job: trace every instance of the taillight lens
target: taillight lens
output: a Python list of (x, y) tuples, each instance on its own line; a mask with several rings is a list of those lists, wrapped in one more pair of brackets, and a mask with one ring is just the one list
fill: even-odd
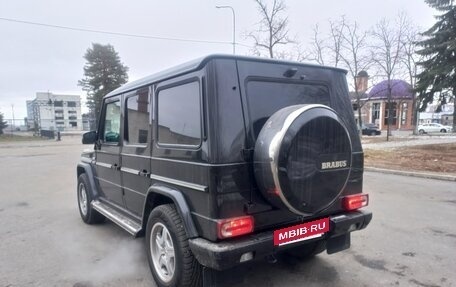
[(354, 194), (356, 195), (351, 195), (343, 197), (342, 202), (343, 208), (346, 210), (355, 210), (364, 207), (368, 205), (369, 198), (368, 194)]
[(246, 234), (253, 232), (254, 228), (254, 220), (252, 216), (242, 216), (244, 217), (239, 217), (219, 220), (217, 224), (218, 236), (220, 239), (229, 238)]

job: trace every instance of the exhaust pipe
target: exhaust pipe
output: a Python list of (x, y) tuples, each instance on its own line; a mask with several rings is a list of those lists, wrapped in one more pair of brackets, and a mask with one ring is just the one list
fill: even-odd
[(270, 254), (272, 255), (267, 255), (266, 258), (267, 262), (271, 264), (273, 264), (277, 262), (277, 259), (274, 254)]

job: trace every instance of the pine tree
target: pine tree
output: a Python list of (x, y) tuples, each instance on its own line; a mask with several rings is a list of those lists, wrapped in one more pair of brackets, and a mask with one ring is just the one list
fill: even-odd
[[(420, 111), (424, 111), (429, 103), (437, 99), (438, 107), (438, 113), (443, 105), (450, 102), (455, 102), (456, 88), (456, 6), (453, 0), (425, 0), (429, 5), (439, 11), (441, 14), (436, 16), (437, 22), (429, 29), (422, 34), (426, 38), (417, 44), (422, 48), (416, 52), (426, 59), (419, 63), (422, 67), (422, 71), (418, 76), (416, 87), (421, 104)], [(453, 130), (456, 126), (456, 108), (453, 114)]]
[(93, 118), (97, 119), (101, 109), (102, 98), (110, 92), (128, 81), (128, 67), (122, 63), (118, 54), (112, 45), (104, 45), (93, 43), (91, 48), (88, 48), (84, 56), (85, 60), (87, 61), (84, 67), (84, 78), (77, 83), (88, 93), (87, 101), (87, 105), (91, 113)]
[(3, 129), (4, 129), (8, 126), (6, 121), (4, 121), (4, 117), (2, 113), (0, 113), (0, 135), (3, 134)]

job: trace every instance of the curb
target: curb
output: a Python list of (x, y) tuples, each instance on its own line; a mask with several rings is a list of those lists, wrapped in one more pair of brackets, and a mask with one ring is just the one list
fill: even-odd
[(452, 175), (444, 174), (437, 174), (421, 172), (409, 171), (404, 171), (387, 169), (371, 167), (365, 167), (364, 170), (366, 171), (383, 173), (388, 174), (417, 177), (422, 178), (441, 180), (450, 181), (456, 181), (456, 176)]

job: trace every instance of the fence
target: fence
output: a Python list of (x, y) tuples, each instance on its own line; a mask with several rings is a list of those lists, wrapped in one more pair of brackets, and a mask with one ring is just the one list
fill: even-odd
[(6, 121), (8, 126), (3, 130), (6, 131), (27, 131), (28, 129), (28, 127), (26, 121), (23, 119), (14, 119), (14, 122), (13, 119), (4, 119), (4, 121)]

